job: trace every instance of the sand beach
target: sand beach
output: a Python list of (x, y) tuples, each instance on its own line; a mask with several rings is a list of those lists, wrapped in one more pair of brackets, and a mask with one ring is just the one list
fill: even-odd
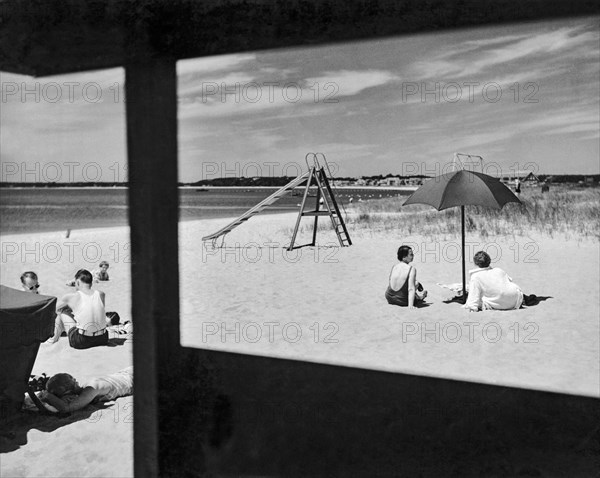
[[(444, 303), (454, 294), (436, 284), (460, 282), (460, 239), (451, 236), (438, 241), (423, 236), (365, 229), (349, 221), (353, 246), (341, 249), (326, 221), (318, 235), (319, 246), (286, 251), (296, 214), (259, 216), (228, 234), (223, 247), (213, 248), (199, 239), (228, 223), (227, 219), (180, 222), (180, 260), (181, 342), (184, 346), (460, 380), (600, 398), (599, 345), (599, 246), (594, 239), (551, 237), (541, 235), (488, 237), (484, 240), (475, 235), (468, 238), (468, 253), (484, 248), (492, 257), (494, 266), (503, 268), (524, 291), (543, 298), (537, 305), (519, 310), (469, 313), (455, 303)], [(14, 440), (2, 438), (1, 476), (80, 476), (133, 477), (132, 396), (108, 403), (105, 408), (89, 407), (67, 419), (29, 417), (16, 427)], [(93, 269), (100, 260), (109, 260), (111, 281), (96, 286), (106, 293), (107, 310), (118, 310), (123, 321), (131, 318), (128, 227), (73, 231), (68, 239), (61, 232), (1, 236), (3, 257), (2, 284), (17, 288), (22, 271), (35, 269), (40, 279), (40, 293), (59, 296), (71, 290), (63, 284), (81, 267)], [(63, 336), (58, 344), (41, 344), (33, 374), (67, 372), (84, 380), (122, 369), (132, 363), (131, 339), (118, 346), (73, 350)], [(426, 307), (413, 310), (388, 305), (383, 296), (398, 246), (403, 243), (413, 246), (418, 277), (429, 291)], [(310, 241), (311, 233), (310, 226), (301, 231), (300, 244)]]

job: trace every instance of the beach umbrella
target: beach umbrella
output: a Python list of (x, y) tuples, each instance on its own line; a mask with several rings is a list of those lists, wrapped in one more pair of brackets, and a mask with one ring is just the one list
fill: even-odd
[(474, 205), (500, 209), (509, 202), (522, 203), (511, 190), (498, 179), (485, 174), (466, 170), (458, 170), (429, 179), (404, 202), (403, 206), (414, 204), (424, 204), (432, 206), (439, 211), (453, 207), (461, 206), (462, 254), (462, 282), (463, 300), (466, 296), (465, 245), (465, 206)]

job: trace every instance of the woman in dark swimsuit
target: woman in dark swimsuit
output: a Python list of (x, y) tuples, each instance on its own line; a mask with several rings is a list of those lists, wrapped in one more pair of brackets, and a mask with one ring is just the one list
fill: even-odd
[(412, 250), (409, 246), (403, 245), (398, 249), (397, 257), (400, 262), (393, 267), (389, 279), (389, 284), (385, 293), (385, 296), (389, 304), (401, 306), (407, 306), (412, 309), (415, 305), (423, 301), (428, 294), (423, 289), (422, 285), (416, 281), (416, 269), (408, 264), (415, 258)]

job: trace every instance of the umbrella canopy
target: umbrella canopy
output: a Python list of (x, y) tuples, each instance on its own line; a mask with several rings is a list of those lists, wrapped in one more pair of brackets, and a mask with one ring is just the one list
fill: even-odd
[(465, 242), (465, 227), (464, 206), (469, 205), (475, 205), (500, 209), (509, 202), (521, 203), (514, 193), (499, 180), (488, 175), (466, 170), (459, 170), (434, 177), (426, 182), (405, 201), (403, 205), (418, 204), (430, 205), (439, 210), (460, 206), (461, 210), (462, 232), (462, 282), (463, 300), (466, 296)]
[(427, 181), (405, 201), (404, 205), (415, 204), (425, 204), (430, 205), (439, 210), (460, 206), (475, 205), (500, 209), (509, 202), (522, 203), (500, 180), (485, 174), (464, 170), (460, 170), (438, 176)]
[(53, 297), (29, 293), (4, 286), (0, 286), (0, 326), (1, 334), (0, 343), (3, 348), (23, 346), (43, 342), (53, 335), (54, 329), (54, 320), (56, 316), (56, 305), (57, 299)]

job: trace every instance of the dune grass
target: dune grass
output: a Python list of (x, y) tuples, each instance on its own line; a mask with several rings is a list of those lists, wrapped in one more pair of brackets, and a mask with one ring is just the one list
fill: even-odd
[[(539, 188), (525, 189), (520, 197), (522, 204), (509, 203), (500, 211), (494, 209), (476, 206), (466, 206), (466, 230), (471, 233), (478, 233), (481, 238), (500, 235), (525, 235), (535, 232), (550, 236), (564, 236), (568, 238), (592, 238), (600, 241), (600, 188), (583, 188), (553, 187), (550, 192), (542, 194)], [(383, 200), (362, 202), (355, 205), (349, 215), (349, 222), (359, 229), (392, 230), (401, 229), (404, 233), (431, 236), (447, 235), (452, 236), (459, 236), (461, 232), (460, 208), (451, 208), (439, 212), (428, 206), (416, 205), (401, 207), (405, 198), (393, 198)]]
[[(526, 235), (536, 233), (551, 237), (563, 237), (567, 239), (589, 239), (600, 240), (600, 188), (581, 188), (570, 186), (553, 186), (549, 192), (542, 194), (540, 188), (524, 188), (520, 198), (523, 204), (509, 203), (501, 210), (475, 206), (466, 206), (466, 231), (483, 239), (498, 236)], [(448, 238), (460, 237), (461, 231), (460, 208), (452, 208), (440, 211), (424, 205), (413, 205), (401, 207), (407, 197), (396, 197), (355, 203), (347, 209), (347, 222), (350, 232), (361, 233), (395, 232), (405, 235), (420, 235), (433, 238)], [(319, 229), (326, 230), (331, 228), (331, 224), (327, 218), (319, 222)], [(302, 224), (301, 233), (312, 229), (312, 224), (307, 221)]]

